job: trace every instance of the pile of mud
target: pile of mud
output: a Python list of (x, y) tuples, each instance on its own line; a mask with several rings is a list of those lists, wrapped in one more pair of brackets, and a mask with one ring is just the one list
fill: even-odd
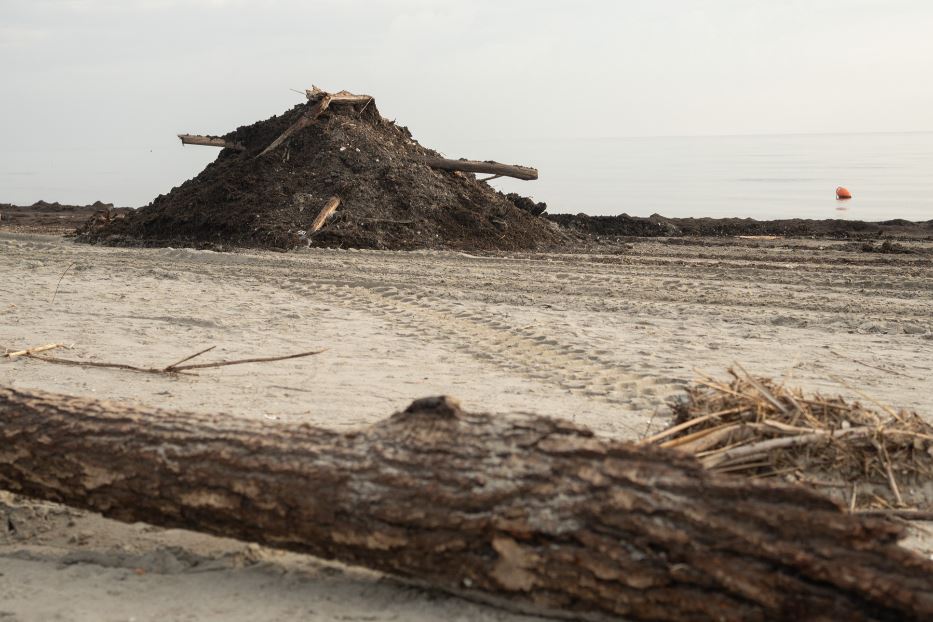
[(585, 235), (608, 237), (646, 237), (772, 235), (780, 236), (862, 240), (883, 237), (895, 237), (909, 239), (933, 239), (933, 221), (913, 222), (899, 219), (877, 222), (836, 219), (815, 220), (805, 219), (757, 220), (749, 218), (668, 218), (655, 214), (647, 218), (630, 216), (626, 214), (615, 216), (589, 216), (585, 214), (555, 214), (546, 217), (566, 229)]
[[(440, 155), (420, 145), (407, 129), (381, 117), (374, 102), (332, 105), (313, 122), (264, 155), (259, 155), (302, 116), (314, 112), (310, 101), (280, 115), (237, 129), (221, 138), (242, 149), (226, 148), (197, 176), (124, 217), (92, 220), (78, 231), (78, 240), (118, 245), (221, 247), (237, 246), (288, 249), (304, 245), (384, 249), (449, 248), (491, 250), (544, 249), (560, 241), (559, 227), (533, 213), (544, 208), (523, 197), (502, 195), (469, 173), (435, 170), (419, 160)], [(331, 197), (340, 197), (340, 205), (319, 232), (310, 233), (312, 222)]]

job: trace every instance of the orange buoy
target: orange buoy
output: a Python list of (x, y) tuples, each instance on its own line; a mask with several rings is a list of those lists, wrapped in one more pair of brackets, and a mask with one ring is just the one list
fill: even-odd
[(851, 199), (852, 196), (849, 190), (844, 187), (840, 186), (841, 187), (837, 187), (836, 192), (837, 199)]

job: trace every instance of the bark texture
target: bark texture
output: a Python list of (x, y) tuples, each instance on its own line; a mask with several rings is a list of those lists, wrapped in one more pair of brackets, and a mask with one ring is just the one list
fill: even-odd
[(0, 389), (0, 488), (92, 510), (116, 519), (191, 529), (335, 559), (419, 580), (446, 589), (507, 598), (510, 603), (582, 617), (622, 616), (637, 620), (933, 620), (933, 563), (896, 545), (902, 529), (883, 519), (847, 515), (828, 500), (799, 487), (756, 482), (705, 472), (690, 458), (672, 452), (601, 439), (569, 422), (529, 416), (503, 418), (464, 412), (449, 398), (428, 398), (372, 427), (344, 435), (307, 426), (272, 425), (224, 417), (144, 409), (85, 399)]

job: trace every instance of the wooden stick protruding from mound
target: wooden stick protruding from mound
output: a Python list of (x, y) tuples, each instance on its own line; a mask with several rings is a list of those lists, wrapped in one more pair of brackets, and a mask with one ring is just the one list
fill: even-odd
[(363, 103), (367, 105), (373, 101), (373, 97), (366, 95), (356, 95), (344, 90), (331, 94), (315, 87), (306, 90), (307, 99), (315, 104), (312, 108), (300, 116), (298, 120), (290, 126), (259, 154), (258, 158), (273, 151), (296, 132), (315, 123), (320, 116), (333, 104), (342, 104), (346, 103), (353, 104)]
[(329, 93), (313, 85), (312, 88), (305, 91), (307, 99), (311, 102), (315, 102), (327, 96), (332, 103), (347, 103), (354, 104), (361, 103), (368, 104), (375, 99), (369, 95), (365, 95), (354, 94), (344, 90), (334, 93)]
[(326, 111), (331, 102), (331, 97), (325, 93), (324, 96), (309, 110), (301, 115), (297, 121), (290, 126), (262, 151), (257, 157), (261, 157), (269, 153), (274, 150), (293, 134), (306, 127), (315, 123), (318, 117)]
[(184, 134), (177, 135), (183, 144), (187, 144), (225, 148), (241, 151), (245, 151), (246, 147), (239, 143), (235, 143), (227, 140), (221, 137), (200, 135)]
[(317, 215), (312, 223), (308, 233), (312, 234), (318, 231), (322, 228), (326, 221), (340, 205), (341, 199), (336, 196), (332, 196)]
[(632, 620), (760, 620), (764, 619), (933, 620), (933, 562), (896, 545), (904, 528), (882, 518), (849, 515), (829, 500), (799, 486), (746, 480), (705, 471), (694, 459), (675, 452), (599, 438), (568, 421), (526, 415), (508, 416), (467, 413), (449, 398), (426, 398), (372, 427), (343, 434), (306, 425), (278, 425), (249, 418), (165, 411), (52, 394), (0, 388), (0, 489), (96, 511), (119, 520), (195, 530), (339, 560), (531, 610), (558, 612), (571, 617), (619, 616)]
[(492, 161), (474, 161), (461, 159), (459, 160), (429, 157), (424, 157), (423, 162), (431, 167), (445, 170), (492, 174), (496, 176), (507, 176), (527, 181), (538, 179), (538, 170), (530, 167), (515, 165), (507, 165)]

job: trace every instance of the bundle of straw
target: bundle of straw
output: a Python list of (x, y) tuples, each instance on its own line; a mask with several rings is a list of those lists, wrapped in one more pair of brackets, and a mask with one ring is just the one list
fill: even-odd
[(782, 477), (814, 486), (847, 503), (851, 509), (904, 508), (933, 509), (933, 428), (915, 413), (895, 410), (880, 404), (881, 413), (840, 397), (827, 398), (817, 394), (810, 396), (765, 378), (755, 378), (740, 368), (728, 370), (732, 379), (725, 384), (708, 377), (688, 388), (686, 400), (673, 404), (675, 418), (673, 426), (641, 442), (693, 453), (707, 469), (759, 477)]

